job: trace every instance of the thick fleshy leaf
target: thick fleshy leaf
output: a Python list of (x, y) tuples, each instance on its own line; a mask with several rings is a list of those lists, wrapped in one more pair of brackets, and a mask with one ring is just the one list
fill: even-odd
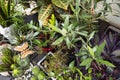
[(63, 9), (67, 10), (70, 0), (52, 0), (52, 3), (58, 7), (62, 8)]
[(39, 23), (42, 23), (42, 25), (47, 25), (49, 16), (51, 15), (53, 9), (51, 4), (43, 6), (42, 6), (39, 12), (38, 17)]

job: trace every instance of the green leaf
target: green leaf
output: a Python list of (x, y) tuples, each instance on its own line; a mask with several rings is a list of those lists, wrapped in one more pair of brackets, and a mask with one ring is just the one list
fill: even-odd
[(79, 68), (76, 68), (76, 70), (79, 74), (80, 76), (80, 80), (83, 80), (82, 76), (83, 78), (83, 75)]
[(88, 46), (87, 47), (89, 52), (92, 58), (94, 59), (95, 57), (93, 49)]
[(6, 71), (10, 71), (11, 70), (10, 67), (4, 64), (0, 64), (0, 72)]
[(35, 36), (39, 35), (40, 32), (38, 31), (34, 33), (33, 36), (33, 37), (37, 37)]
[(84, 60), (83, 60), (80, 65), (81, 66), (86, 66), (86, 69), (89, 68), (93, 59), (92, 58), (88, 58)]
[(96, 59), (96, 61), (107, 66), (111, 67), (115, 67), (113, 64), (108, 61), (101, 59)]
[(35, 76), (33, 76), (29, 79), (32, 80), (37, 80), (37, 77)]
[(82, 36), (86, 36), (85, 37), (87, 36), (87, 32), (83, 31), (81, 32), (75, 32), (78, 34)]
[(12, 73), (13, 77), (17, 77), (22, 76), (23, 72), (23, 70), (18, 68), (14, 68), (16, 69), (13, 69)]
[(66, 43), (69, 50), (71, 43), (69, 38), (67, 36), (65, 40), (66, 40)]
[(52, 45), (57, 45), (61, 43), (62, 43), (62, 42), (64, 39), (64, 37), (62, 37), (58, 38), (54, 43), (53, 41)]
[(85, 14), (80, 16), (82, 17), (81, 18), (85, 19), (93, 17), (90, 15)]
[(52, 0), (52, 3), (58, 7), (62, 8), (63, 9), (67, 10), (70, 0)]
[(51, 24), (48, 24), (51, 29), (61, 34), (61, 30), (57, 27)]
[(44, 80), (45, 79), (45, 75), (44, 72), (40, 71), (38, 75), (37, 74), (38, 80)]
[(89, 35), (89, 39), (87, 40), (90, 40), (94, 37), (95, 31), (94, 31)]
[(35, 73), (33, 74), (38, 75), (40, 70), (39, 67), (36, 66), (32, 68), (32, 73)]
[(2, 56), (2, 58), (1, 59), (3, 63), (9, 66), (13, 63), (13, 61), (11, 57), (9, 56)]
[(55, 76), (55, 73), (53, 72), (49, 72), (49, 76), (52, 76), (50, 77)]
[(33, 31), (29, 33), (28, 33), (25, 38), (28, 40), (33, 38), (33, 33), (34, 35)]
[(99, 55), (103, 52), (106, 42), (104, 41), (103, 43), (98, 46), (96, 53), (97, 56), (101, 56)]
[(12, 50), (11, 50), (7, 48), (3, 48), (2, 50), (2, 54), (5, 56), (7, 56), (12, 57), (13, 55)]
[(72, 61), (69, 65), (70, 70), (71, 69), (74, 68), (75, 62), (76, 61)]
[(29, 65), (29, 58), (23, 58), (25, 59), (21, 59), (20, 61), (17, 61), (17, 64), (22, 68), (27, 69)]
[(28, 25), (27, 23), (28, 27), (28, 28), (38, 30), (40, 29), (34, 25), (32, 24), (34, 24), (32, 20)]
[(37, 39), (36, 38), (33, 42), (35, 43), (33, 44), (41, 45), (41, 41)]
[(64, 28), (67, 29), (69, 25), (69, 16), (66, 16), (66, 18), (64, 24)]
[(64, 37), (65, 35), (66, 37), (67, 33), (66, 29), (62, 28), (61, 33)]

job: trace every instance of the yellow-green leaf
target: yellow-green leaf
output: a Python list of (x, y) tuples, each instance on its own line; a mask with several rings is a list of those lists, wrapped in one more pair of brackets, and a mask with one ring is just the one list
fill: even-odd
[(96, 57), (94, 56), (94, 52), (91, 47), (87, 46), (89, 52), (92, 58)]
[(80, 65), (81, 66), (86, 66), (86, 68), (87, 70), (90, 66), (93, 59), (92, 58), (88, 58), (84, 60), (83, 60)]
[(52, 0), (52, 3), (58, 7), (63, 8), (61, 9), (67, 10), (70, 0)]
[(41, 24), (42, 22), (42, 25), (47, 25), (49, 16), (51, 15), (53, 9), (51, 4), (47, 5), (46, 7), (46, 5), (41, 7), (41, 8), (38, 15), (38, 19)]
[(53, 30), (59, 33), (61, 33), (61, 29), (60, 29), (57, 27), (51, 24), (48, 24), (49, 27)]

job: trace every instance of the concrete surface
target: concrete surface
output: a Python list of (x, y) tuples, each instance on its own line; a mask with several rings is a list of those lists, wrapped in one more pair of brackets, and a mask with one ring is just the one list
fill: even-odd
[[(112, 12), (108, 12), (106, 17), (106, 21), (115, 27), (119, 29), (120, 29), (120, 8), (117, 4), (119, 3), (120, 5), (120, 0), (106, 0), (107, 3), (110, 3), (110, 7), (111, 5)], [(96, 13), (99, 13), (102, 9), (103, 11), (103, 2), (102, 1), (97, 4), (97, 8), (95, 10)], [(117, 14), (119, 16), (113, 16)]]

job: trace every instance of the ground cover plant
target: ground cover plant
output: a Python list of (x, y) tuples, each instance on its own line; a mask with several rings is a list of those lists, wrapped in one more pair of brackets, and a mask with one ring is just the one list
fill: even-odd
[[(119, 76), (115, 75), (119, 73), (114, 71), (119, 71), (118, 67), (119, 61), (119, 33), (114, 33), (114, 31), (108, 31), (109, 34), (106, 34), (102, 40), (99, 40), (99, 34), (98, 36), (99, 28), (98, 21), (106, 15), (105, 13), (111, 11), (109, 4), (106, 3), (106, 1), (103, 1), (105, 7), (99, 14), (95, 14), (95, 9), (98, 2), (103, 0), (35, 0), (38, 6), (31, 10), (32, 16), (35, 11), (38, 15), (37, 21), (32, 19), (27, 24), (25, 18), (26, 14), (21, 12), (17, 13), (19, 11), (13, 8), (19, 4), (24, 6), (25, 5), (30, 4), (30, 1), (26, 1), (20, 0), (15, 3), (14, 0), (0, 0), (2, 1), (6, 1), (6, 5), (3, 5), (1, 1), (0, 6), (0, 10), (3, 10), (9, 3), (9, 5), (6, 9), (9, 13), (4, 16), (5, 12), (0, 13), (0, 29), (2, 30), (0, 33), (0, 41), (1, 39), (0, 45), (3, 46), (6, 44), (10, 44), (10, 47), (7, 46), (0, 48), (2, 56), (1, 60), (0, 69), (1, 72), (5, 71), (9, 72), (10, 76), (14, 79), (19, 80), (50, 80), (48, 79), (55, 80), (115, 80), (119, 78)], [(14, 13), (9, 8), (9, 7), (13, 9)]]

